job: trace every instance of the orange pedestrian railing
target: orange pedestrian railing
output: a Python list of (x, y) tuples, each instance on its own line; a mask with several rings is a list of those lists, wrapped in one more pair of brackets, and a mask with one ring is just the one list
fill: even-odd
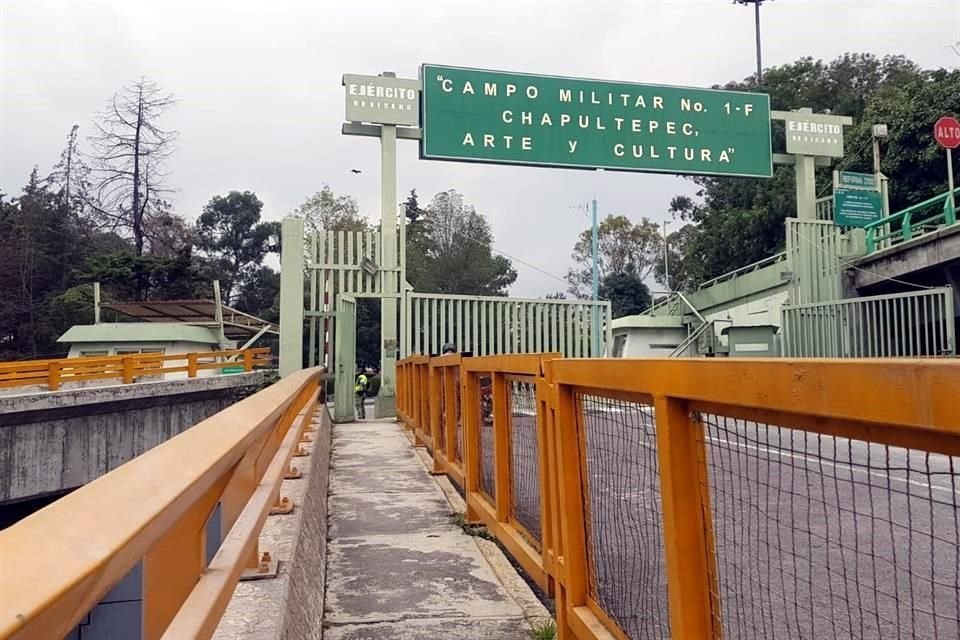
[[(318, 405), (318, 388), (322, 369), (302, 370), (220, 412), (8, 528), (0, 532), (0, 639), (63, 638), (72, 631), (110, 590), (140, 565), (142, 608), (139, 635), (114, 629), (120, 636), (175, 640), (211, 637), (244, 570), (258, 574), (268, 570), (269, 559), (260, 555), (257, 537), (270, 512), (288, 513), (293, 504), (279, 493), (283, 479), (300, 475), (289, 463), (293, 456), (306, 455), (300, 446)], [(208, 525), (215, 517), (222, 537), (212, 539)]]
[[(421, 433), (424, 401), (433, 427), (417, 440), (433, 439), (434, 472), (445, 473), (465, 490), (468, 522), (484, 523), (537, 584), (555, 595), (560, 639), (633, 638), (739, 638), (960, 637), (960, 401), (960, 362), (953, 360), (792, 360), (708, 359), (696, 360), (560, 359), (554, 354), (479, 357), (441, 356), (430, 359), (425, 383), (422, 359), (404, 359), (397, 370), (404, 420)], [(457, 423), (464, 434), (457, 454)]]
[(47, 360), (32, 360), (0, 363), (0, 388), (38, 386), (51, 391), (58, 390), (65, 384), (110, 380), (118, 380), (124, 384), (153, 379), (161, 375), (175, 373), (186, 373), (188, 378), (196, 378), (202, 370), (222, 370), (242, 367), (245, 372), (252, 371), (256, 367), (271, 366), (270, 348), (253, 348), (242, 350), (228, 350), (169, 355), (146, 353), (120, 356), (88, 357)]

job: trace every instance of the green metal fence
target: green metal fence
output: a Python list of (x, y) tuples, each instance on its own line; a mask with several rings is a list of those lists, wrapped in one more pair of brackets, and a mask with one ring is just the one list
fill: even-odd
[[(601, 357), (612, 342), (611, 309), (609, 301), (526, 299), (486, 296), (467, 296), (408, 292), (404, 299), (404, 330), (401, 348), (402, 358), (412, 354), (439, 354), (446, 343), (453, 343), (458, 351), (468, 351), (476, 355), (514, 353), (560, 352), (567, 357)], [(599, 349), (595, 349), (592, 338), (594, 318), (600, 335)]]
[(784, 356), (791, 357), (871, 358), (876, 357), (932, 357), (956, 355), (956, 345), (953, 292), (951, 286), (916, 292), (855, 298), (784, 306), (782, 310), (782, 321)]

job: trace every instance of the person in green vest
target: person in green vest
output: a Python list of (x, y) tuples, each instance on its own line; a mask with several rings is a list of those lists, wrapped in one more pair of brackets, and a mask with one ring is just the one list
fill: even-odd
[(359, 419), (365, 419), (365, 407), (364, 403), (369, 387), (369, 380), (365, 372), (361, 371), (356, 377), (355, 386), (356, 405), (357, 413)]

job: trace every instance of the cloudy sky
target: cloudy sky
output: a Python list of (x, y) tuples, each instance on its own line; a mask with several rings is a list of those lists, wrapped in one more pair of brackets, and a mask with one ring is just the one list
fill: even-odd
[[(76, 122), (87, 135), (96, 111), (120, 86), (144, 74), (176, 94), (179, 102), (162, 123), (181, 132), (178, 149), (170, 164), (177, 211), (193, 219), (212, 196), (234, 189), (255, 191), (265, 203), (265, 217), (278, 220), (324, 184), (357, 198), (366, 216), (379, 218), (379, 172), (376, 140), (340, 136), (344, 105), (341, 74), (393, 71), (402, 77), (415, 77), (422, 62), (640, 82), (700, 86), (744, 78), (754, 69), (753, 11), (726, 0), (674, 0), (511, 2), (281, 2), (57, 2), (0, 0), (0, 191), (16, 193), (35, 164), (45, 173), (58, 157), (70, 127)], [(671, 176), (462, 164), (419, 160), (415, 143), (400, 141), (399, 186), (402, 194), (415, 187), (425, 201), (436, 192), (454, 187), (491, 220), (498, 249), (557, 277), (565, 273), (576, 234), (588, 224), (582, 203), (596, 196), (602, 212), (663, 220), (671, 195), (692, 192), (690, 182)], [(956, 0), (775, 0), (762, 7), (764, 65), (784, 64), (806, 55), (829, 60), (847, 51), (906, 55), (925, 67), (957, 66), (959, 60), (946, 45), (960, 41), (960, 3)], [(517, 264), (520, 276), (512, 292), (516, 295), (542, 295), (565, 287), (542, 272)]]

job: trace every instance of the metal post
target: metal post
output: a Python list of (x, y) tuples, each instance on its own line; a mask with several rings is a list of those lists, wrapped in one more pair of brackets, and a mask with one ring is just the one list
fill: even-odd
[(760, 19), (760, 7), (762, 3), (762, 0), (755, 0), (755, 23), (756, 45), (757, 80), (758, 85), (762, 80), (761, 42)]
[(591, 355), (595, 357), (600, 357), (600, 342), (599, 309), (598, 307), (599, 295), (598, 252), (598, 224), (597, 201), (594, 197), (592, 201), (592, 295), (593, 299), (592, 312), (592, 332), (593, 352)]
[(219, 338), (219, 345), (220, 349), (226, 349), (227, 345), (224, 330), (222, 306), (222, 298), (219, 280), (213, 280), (213, 288), (215, 304), (215, 320), (218, 326)]
[(94, 320), (94, 324), (101, 324), (101, 299), (100, 282), (94, 282), (93, 287)]
[(669, 279), (668, 245), (668, 236), (667, 231), (668, 221), (664, 221), (663, 226), (664, 252), (664, 284), (669, 292), (671, 289)]
[(375, 405), (375, 417), (381, 418), (395, 415), (395, 370), (398, 346), (397, 337), (397, 299), (394, 295), (399, 292), (398, 281), (401, 277), (398, 271), (397, 232), (396, 125), (381, 125), (381, 216), (382, 268), (384, 272), (383, 298), (381, 304), (381, 357), (380, 386)]
[(956, 210), (956, 198), (954, 192), (955, 187), (954, 182), (952, 159), (952, 149), (948, 148), (946, 150), (945, 148), (947, 159), (948, 193), (955, 212)]
[(304, 307), (304, 275), (303, 271), (304, 243), (304, 222), (302, 218), (288, 217), (283, 220), (282, 225), (280, 312), (280, 375), (285, 376), (302, 369), (302, 354)]

